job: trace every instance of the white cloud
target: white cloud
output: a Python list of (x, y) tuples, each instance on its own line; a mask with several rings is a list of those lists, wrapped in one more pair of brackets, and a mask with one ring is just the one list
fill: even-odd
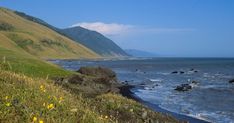
[(101, 33), (105, 35), (117, 35), (122, 34), (129, 31), (129, 30), (134, 27), (130, 25), (119, 24), (115, 23), (111, 23), (95, 22), (91, 23), (83, 22), (82, 23), (78, 23), (71, 26), (72, 27), (74, 27), (79, 26), (87, 29), (96, 31)]
[(130, 25), (114, 23), (110, 23), (96, 22), (81, 22), (83, 23), (78, 23), (71, 26), (72, 27), (74, 27), (79, 26), (87, 29), (96, 31), (103, 34), (107, 36), (119, 36), (140, 35), (148, 33), (152, 34), (170, 33), (187, 32), (195, 31), (195, 29), (189, 28), (164, 28), (148, 27), (142, 26)]

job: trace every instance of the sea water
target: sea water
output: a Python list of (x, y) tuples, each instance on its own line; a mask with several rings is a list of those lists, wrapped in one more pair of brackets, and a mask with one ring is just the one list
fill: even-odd
[[(154, 58), (150, 59), (121, 60), (90, 61), (82, 60), (58, 60), (52, 61), (57, 64), (60, 65), (66, 69), (73, 70), (78, 70), (82, 66), (102, 66), (110, 68), (116, 72), (119, 80), (126, 84), (140, 86), (140, 88), (136, 88), (131, 90), (137, 96), (143, 100), (153, 104), (157, 105), (162, 108), (172, 112), (202, 119), (207, 121), (221, 123), (229, 123), (234, 122), (234, 83), (229, 83), (229, 80), (234, 79), (234, 59), (222, 58)], [(188, 91), (180, 92), (173, 89), (182, 84), (191, 84), (192, 81), (196, 81), (197, 83), (193, 85), (192, 89)], [(173, 74), (175, 71), (179, 72)]]

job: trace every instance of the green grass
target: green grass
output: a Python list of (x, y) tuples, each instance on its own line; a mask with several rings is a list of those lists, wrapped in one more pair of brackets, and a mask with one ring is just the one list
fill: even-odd
[(33, 118), (37, 122), (42, 121), (45, 123), (49, 122), (60, 123), (67, 123), (65, 122), (73, 123), (78, 122), (85, 123), (89, 122), (90, 123), (108, 122), (108, 119), (101, 120), (99, 114), (90, 109), (88, 102), (81, 97), (80, 94), (74, 95), (59, 86), (55, 86), (51, 80), (47, 78), (58, 76), (66, 76), (72, 74), (72, 72), (64, 70), (54, 65), (33, 57), (31, 55), (8, 50), (4, 48), (0, 47), (0, 87), (0, 123), (33, 122)]
[(94, 102), (91, 103), (91, 107), (93, 107), (98, 112), (102, 114), (111, 118), (113, 122), (114, 121), (117, 121), (121, 123), (127, 122), (134, 123), (156, 123), (167, 122), (172, 123), (176, 123), (180, 122), (178, 121), (172, 117), (171, 116), (156, 112), (152, 111), (145, 107), (135, 101), (126, 98), (116, 94), (112, 94), (110, 93), (108, 94), (100, 95), (95, 98)]
[(43, 61), (28, 54), (21, 53), (5, 49), (5, 48), (0, 47), (0, 69), (3, 70), (11, 71), (17, 73), (21, 73), (31, 77), (35, 77), (48, 78), (59, 76), (66, 76), (72, 74), (72, 72), (70, 71), (63, 70), (63, 69), (57, 66), (47, 62)]
[(42, 79), (34, 79), (20, 74), (16, 74), (12, 72), (0, 71), (0, 94), (1, 92), (0, 99), (0, 122), (3, 123), (29, 122), (33, 122), (34, 119), (38, 123), (40, 120), (46, 123), (52, 122), (57, 123), (73, 123), (78, 122), (82, 123), (107, 122), (107, 120), (101, 121), (99, 114), (94, 112), (89, 108), (87, 103), (79, 96), (73, 95), (59, 87), (54, 85), (50, 82)]

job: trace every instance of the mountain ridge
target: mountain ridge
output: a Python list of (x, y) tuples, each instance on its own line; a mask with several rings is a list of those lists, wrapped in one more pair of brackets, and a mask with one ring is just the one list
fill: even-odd
[(82, 44), (91, 49), (97, 53), (103, 56), (108, 56), (121, 57), (125, 57), (130, 56), (122, 49), (110, 39), (106, 37), (100, 33), (96, 31), (86, 29), (82, 27), (78, 26), (77, 27), (73, 27), (67, 28), (61, 30), (63, 34), (64, 34), (77, 42)]

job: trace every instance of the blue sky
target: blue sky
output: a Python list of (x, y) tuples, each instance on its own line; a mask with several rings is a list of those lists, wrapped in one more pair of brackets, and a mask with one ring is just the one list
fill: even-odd
[(65, 0), (7, 0), (0, 0), (0, 6), (5, 7), (24, 12), (31, 15), (38, 17), (55, 26), (62, 28), (79, 25), (90, 29), (97, 30), (113, 40), (123, 48), (126, 49), (138, 49), (153, 52), (165, 56), (192, 57), (234, 57), (234, 0)]

